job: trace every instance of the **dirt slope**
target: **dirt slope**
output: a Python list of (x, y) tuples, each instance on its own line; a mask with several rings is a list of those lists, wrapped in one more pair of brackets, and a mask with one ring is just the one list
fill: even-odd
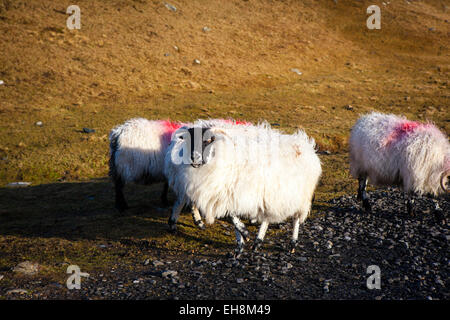
[[(417, 62), (448, 63), (448, 17), (443, 1), (412, 2), (396, 1), (382, 7), (382, 31), (368, 30), (365, 26), (367, 2), (339, 1), (337, 5), (332, 1), (184, 1), (171, 2), (178, 8), (176, 12), (168, 10), (161, 1), (77, 1), (81, 9), (82, 30), (68, 30), (65, 25), (66, 17), (65, 10), (71, 2), (35, 1), (3, 1), (1, 14), (2, 76), (7, 84), (14, 85), (14, 92), (2, 92), (2, 97), (10, 103), (40, 101), (55, 104), (55, 98), (63, 103), (81, 98), (84, 102), (134, 101), (139, 98), (144, 99), (167, 92), (201, 88), (209, 89), (270, 86), (277, 82), (293, 82), (297, 76), (288, 69), (297, 68), (307, 75), (328, 74), (340, 71), (348, 60), (362, 68), (374, 71), (383, 66), (396, 69), (402, 65), (417, 66)], [(197, 66), (193, 64), (195, 58), (202, 63)], [(212, 29), (205, 32), (204, 27)]]

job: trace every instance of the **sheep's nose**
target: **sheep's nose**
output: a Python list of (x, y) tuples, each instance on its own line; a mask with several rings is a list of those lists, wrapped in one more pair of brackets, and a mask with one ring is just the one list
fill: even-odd
[(192, 166), (197, 167), (201, 165), (202, 163), (202, 156), (200, 152), (196, 151), (195, 150), (192, 154)]

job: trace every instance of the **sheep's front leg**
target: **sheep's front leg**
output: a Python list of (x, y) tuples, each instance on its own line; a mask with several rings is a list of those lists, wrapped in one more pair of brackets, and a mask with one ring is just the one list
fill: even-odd
[(186, 203), (186, 197), (184, 196), (179, 196), (173, 206), (171, 215), (168, 222), (170, 232), (175, 232), (176, 230), (176, 224), (182, 209)]
[(266, 220), (264, 220), (261, 224), (259, 229), (258, 234), (253, 246), (253, 251), (258, 251), (261, 246), (262, 243), (266, 232), (269, 225), (269, 222)]
[(192, 214), (193, 220), (196, 226), (198, 226), (201, 230), (205, 229), (205, 226), (201, 218), (200, 212), (198, 208), (197, 208), (194, 203), (192, 206)]
[(300, 223), (300, 219), (299, 217), (295, 217), (293, 221), (293, 229), (292, 238), (290, 246), (290, 253), (295, 253), (296, 248), (298, 240), (298, 236)]
[(358, 194), (357, 198), (358, 200), (362, 200), (364, 210), (369, 213), (371, 212), (371, 207), (368, 196), (366, 192), (367, 181), (367, 177), (366, 176), (362, 176), (358, 178), (359, 186), (358, 190)]

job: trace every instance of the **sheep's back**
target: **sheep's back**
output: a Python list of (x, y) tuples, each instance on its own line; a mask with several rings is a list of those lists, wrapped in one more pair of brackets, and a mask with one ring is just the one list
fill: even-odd
[(171, 133), (181, 125), (167, 121), (152, 121), (141, 118), (128, 120), (128, 121), (112, 130), (110, 137), (111, 141), (116, 140), (115, 161), (116, 169), (118, 173), (126, 182), (148, 183), (163, 180), (164, 155), (170, 142)]
[[(186, 167), (186, 188), (187, 194), (205, 214), (207, 223), (232, 212), (251, 218), (265, 218), (272, 222), (279, 222), (299, 211), (309, 209), (311, 198), (318, 179), (321, 173), (320, 162), (310, 141), (304, 139), (304, 136), (294, 138), (261, 128), (258, 136), (251, 134), (247, 136), (241, 136), (234, 129), (231, 140), (216, 141), (215, 156), (211, 162), (199, 168)], [(270, 145), (272, 140), (277, 139), (281, 142)]]

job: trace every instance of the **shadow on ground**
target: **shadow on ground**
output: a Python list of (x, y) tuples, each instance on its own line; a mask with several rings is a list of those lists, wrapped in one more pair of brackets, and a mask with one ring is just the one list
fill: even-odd
[[(51, 238), (55, 237), (68, 240), (89, 240), (102, 239), (114, 241), (130, 238), (151, 239), (167, 236), (167, 221), (170, 214), (170, 207), (163, 207), (160, 201), (161, 184), (150, 186), (127, 186), (125, 192), (130, 208), (125, 214), (119, 214), (114, 207), (113, 189), (109, 180), (105, 178), (83, 183), (61, 183), (47, 184), (22, 188), (0, 188), (0, 198), (5, 200), (0, 204), (0, 235), (6, 236)], [(189, 217), (189, 213), (184, 211), (179, 227), (180, 236), (186, 237), (190, 236), (185, 229), (194, 227), (189, 220), (185, 222), (183, 216)], [(195, 235), (190, 237), (200, 241)]]

